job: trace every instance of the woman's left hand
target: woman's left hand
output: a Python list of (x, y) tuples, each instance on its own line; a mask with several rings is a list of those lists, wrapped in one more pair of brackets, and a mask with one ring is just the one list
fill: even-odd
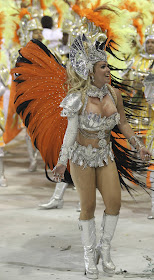
[(146, 147), (142, 147), (144, 148), (141, 148), (140, 152), (139, 150), (140, 158), (145, 161), (150, 161), (151, 159), (152, 154), (151, 153)]

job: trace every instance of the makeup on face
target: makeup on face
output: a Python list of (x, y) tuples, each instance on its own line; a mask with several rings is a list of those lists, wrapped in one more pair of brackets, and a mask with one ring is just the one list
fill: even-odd
[(104, 61), (100, 61), (96, 63), (94, 67), (94, 74), (93, 72), (94, 80), (94, 85), (98, 86), (96, 87), (101, 87), (105, 84), (110, 82), (110, 70), (108, 66), (108, 63)]

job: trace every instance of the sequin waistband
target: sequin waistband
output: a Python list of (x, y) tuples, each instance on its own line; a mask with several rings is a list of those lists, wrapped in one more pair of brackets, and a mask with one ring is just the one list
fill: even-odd
[(102, 148), (93, 148), (92, 145), (84, 146), (81, 145), (77, 142), (75, 142), (68, 150), (69, 155), (69, 159), (74, 163), (78, 165), (83, 166), (83, 168), (86, 168), (87, 166), (92, 167), (96, 167), (94, 168), (105, 166), (103, 165), (108, 165), (108, 161), (109, 157), (113, 162), (114, 158), (114, 155), (112, 149), (112, 144), (111, 142), (104, 147)]

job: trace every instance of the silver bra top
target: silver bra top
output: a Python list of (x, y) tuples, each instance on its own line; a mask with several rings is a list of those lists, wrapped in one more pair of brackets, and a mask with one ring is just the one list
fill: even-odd
[[(63, 101), (62, 101), (60, 105), (63, 109), (61, 113), (61, 116), (70, 118), (74, 117), (74, 115), (78, 113), (82, 106), (83, 106), (83, 108), (81, 114), (79, 114), (78, 124), (78, 128), (84, 130), (91, 131), (95, 131), (97, 132), (102, 130), (105, 131), (111, 131), (114, 127), (116, 125), (120, 122), (120, 114), (117, 112), (113, 113), (111, 116), (107, 117), (106, 116), (102, 117), (99, 115), (95, 113), (87, 113), (86, 108), (88, 100), (88, 96), (87, 94), (85, 98), (84, 107), (81, 100), (81, 93), (77, 92), (79, 93), (73, 93), (65, 97)], [(112, 100), (116, 107), (116, 105), (114, 99), (111, 93), (108, 90), (108, 94)]]
[[(84, 130), (91, 131), (98, 131), (102, 130), (107, 131), (111, 131), (115, 126), (115, 125), (119, 124), (120, 120), (120, 114), (117, 112), (114, 113), (108, 117), (104, 116), (105, 117), (100, 117), (102, 116), (91, 112), (89, 113), (85, 110), (87, 105), (88, 100), (88, 96), (86, 96), (85, 102), (81, 115), (79, 115), (79, 128)], [(112, 94), (111, 96), (112, 100), (114, 103), (115, 104)]]
[(119, 124), (120, 120), (120, 114), (117, 112), (113, 114), (108, 117), (104, 116), (102, 119), (100, 115), (92, 113), (88, 113), (86, 111), (84, 115), (79, 115), (79, 128), (84, 129), (82, 130), (93, 131), (99, 131), (103, 129), (103, 130), (110, 131), (118, 124)]

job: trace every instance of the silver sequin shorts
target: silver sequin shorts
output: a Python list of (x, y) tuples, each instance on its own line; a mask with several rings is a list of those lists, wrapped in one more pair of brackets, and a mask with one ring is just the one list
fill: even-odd
[(103, 148), (93, 148), (92, 145), (88, 145), (87, 147), (83, 146), (76, 142), (69, 148), (69, 159), (74, 163), (80, 166), (83, 166), (83, 168), (86, 168), (87, 166), (92, 167), (96, 167), (94, 168), (105, 166), (103, 165), (108, 165), (108, 161), (109, 157), (113, 162), (114, 158), (114, 155), (112, 149), (112, 144), (111, 142), (108, 144)]

